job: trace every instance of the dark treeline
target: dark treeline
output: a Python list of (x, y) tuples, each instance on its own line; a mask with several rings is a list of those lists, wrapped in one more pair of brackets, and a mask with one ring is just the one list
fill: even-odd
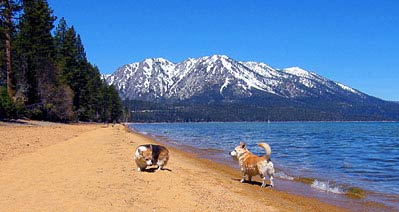
[(326, 103), (322, 103), (315, 100), (308, 102), (283, 102), (273, 99), (269, 99), (267, 104), (265, 101), (261, 104), (240, 102), (241, 103), (232, 103), (220, 102), (216, 103), (180, 102), (171, 103), (161, 102), (152, 102), (133, 100), (124, 100), (123, 105), (133, 112), (129, 120), (133, 122), (209, 122), (256, 121), (395, 121), (399, 120), (399, 107), (391, 104), (384, 105), (382, 104), (376, 107), (360, 105), (353, 105), (353, 107), (347, 109), (332, 102)]
[(78, 121), (111, 122), (122, 120), (122, 106), (120, 98), (114, 86), (107, 85), (101, 76), (97, 67), (91, 64), (88, 60), (80, 37), (72, 25), (70, 28), (64, 18), (60, 19), (54, 31), (54, 23), (56, 19), (46, 0), (24, 0), (20, 1), (10, 0), (0, 0), (0, 119), (17, 118), (26, 118), (55, 121)]

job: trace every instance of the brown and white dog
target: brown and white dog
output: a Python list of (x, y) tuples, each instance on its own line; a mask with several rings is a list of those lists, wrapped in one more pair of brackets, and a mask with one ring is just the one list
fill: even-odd
[(240, 168), (242, 173), (242, 178), (240, 182), (243, 183), (245, 180), (245, 176), (248, 176), (248, 180), (251, 181), (252, 176), (260, 175), (263, 181), (261, 187), (266, 187), (266, 177), (267, 175), (271, 183), (270, 186), (272, 187), (274, 186), (273, 179), (275, 171), (274, 166), (270, 159), (271, 151), (270, 146), (266, 143), (260, 143), (257, 145), (265, 149), (266, 153), (264, 156), (258, 156), (251, 153), (246, 147), (245, 142), (240, 142), (240, 144), (229, 154), (234, 158), (239, 161)]
[(147, 145), (141, 145), (137, 147), (135, 153), (134, 157), (138, 170), (139, 171), (143, 171), (147, 166), (151, 166), (156, 164), (158, 166), (158, 170), (161, 170), (167, 164), (169, 157), (169, 152), (164, 146), (149, 144), (145, 144)]

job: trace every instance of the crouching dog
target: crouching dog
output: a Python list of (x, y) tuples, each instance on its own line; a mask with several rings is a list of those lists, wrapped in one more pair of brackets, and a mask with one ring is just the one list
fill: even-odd
[(157, 170), (162, 170), (163, 168), (167, 163), (169, 159), (169, 152), (164, 146), (151, 144), (147, 144), (143, 145), (137, 146), (134, 157), (138, 172), (139, 171), (144, 171), (148, 166), (157, 165)]

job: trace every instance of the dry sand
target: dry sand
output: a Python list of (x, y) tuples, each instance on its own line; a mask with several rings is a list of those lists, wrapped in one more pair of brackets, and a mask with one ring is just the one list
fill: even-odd
[(0, 125), (0, 211), (343, 211), (343, 209), (309, 198), (299, 196), (280, 191), (278, 189), (260, 188), (259, 184), (243, 184), (239, 182), (240, 173), (232, 168), (203, 159), (197, 158), (190, 154), (169, 147), (171, 157), (167, 166), (169, 170), (144, 172), (137, 172), (133, 159), (134, 149), (140, 144), (156, 142), (142, 135), (129, 132), (123, 125), (73, 125), (49, 124), (30, 126)]

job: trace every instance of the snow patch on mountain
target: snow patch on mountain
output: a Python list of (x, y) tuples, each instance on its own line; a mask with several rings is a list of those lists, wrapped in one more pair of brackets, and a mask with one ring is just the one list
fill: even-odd
[(343, 89), (354, 93), (360, 93), (358, 91), (354, 90), (354, 89), (340, 83), (336, 82), (337, 85)]
[(347, 86), (325, 78), (321, 76), (298, 67), (285, 68), (281, 70), (275, 69), (264, 63), (252, 62), (243, 62), (237, 61), (225, 55), (213, 55), (199, 58), (190, 58), (179, 63), (173, 63), (163, 58), (156, 58), (146, 59), (140, 62), (125, 65), (119, 68), (111, 75), (103, 75), (107, 83), (116, 85), (123, 99), (157, 100), (158, 99), (174, 99), (181, 100), (204, 94), (208, 92), (216, 92), (223, 96), (228, 95), (239, 98), (252, 96), (255, 92), (279, 96), (284, 98), (315, 97), (326, 94), (335, 95), (355, 95), (362, 96), (363, 94)]
[(301, 67), (289, 67), (291, 68), (286, 68), (282, 70), (286, 73), (287, 73), (301, 77), (310, 78), (314, 77), (313, 76), (312, 73), (300, 68)]
[(225, 89), (230, 82), (230, 78), (226, 78), (225, 83), (221, 86), (220, 90), (220, 94), (223, 95), (223, 89)]

